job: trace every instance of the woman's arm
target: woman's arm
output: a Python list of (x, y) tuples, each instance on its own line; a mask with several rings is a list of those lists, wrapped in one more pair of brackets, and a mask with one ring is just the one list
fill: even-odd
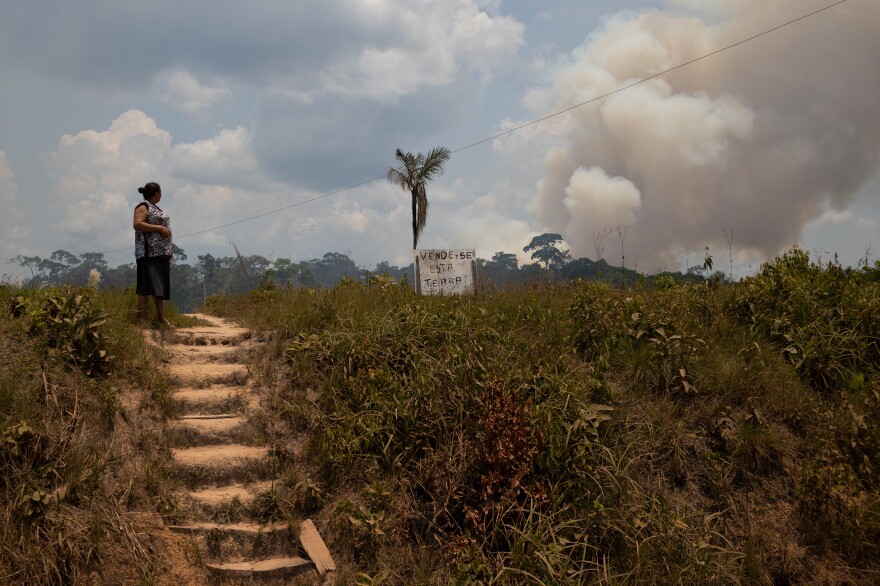
[(133, 228), (138, 231), (145, 232), (159, 232), (166, 238), (171, 236), (171, 232), (170, 229), (164, 226), (150, 224), (146, 221), (148, 214), (146, 205), (142, 205), (137, 207), (134, 211)]

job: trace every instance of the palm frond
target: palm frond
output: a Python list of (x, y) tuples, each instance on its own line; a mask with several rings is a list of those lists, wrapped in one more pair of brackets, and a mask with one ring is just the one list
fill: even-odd
[(417, 233), (417, 239), (424, 229), (427, 219), (428, 203), (425, 184), (421, 181), (415, 190), (417, 213), (416, 225)]
[(410, 187), (408, 177), (404, 169), (389, 168), (387, 172), (387, 180), (391, 183), (403, 189), (409, 189)]
[(445, 164), (449, 159), (451, 155), (449, 149), (442, 147), (436, 147), (430, 151), (421, 167), (421, 177), (423, 181), (429, 181), (440, 175), (444, 172), (443, 168)]
[(418, 174), (418, 164), (417, 157), (410, 152), (404, 152), (397, 148), (396, 153), (396, 157), (400, 162), (401, 165), (407, 176), (411, 179)]

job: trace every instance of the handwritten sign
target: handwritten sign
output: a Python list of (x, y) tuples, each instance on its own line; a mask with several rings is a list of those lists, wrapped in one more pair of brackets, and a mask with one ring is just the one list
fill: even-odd
[(476, 255), (474, 250), (430, 249), (428, 250), (414, 250), (415, 282), (416, 292), (423, 295), (442, 295), (469, 294), (474, 292), (476, 280)]

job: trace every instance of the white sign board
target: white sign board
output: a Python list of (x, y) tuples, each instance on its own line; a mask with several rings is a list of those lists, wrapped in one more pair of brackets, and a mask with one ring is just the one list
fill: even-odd
[(416, 292), (423, 295), (441, 295), (467, 294), (475, 292), (476, 276), (476, 262), (477, 258), (474, 250), (428, 249), (430, 250), (414, 250), (415, 284)]

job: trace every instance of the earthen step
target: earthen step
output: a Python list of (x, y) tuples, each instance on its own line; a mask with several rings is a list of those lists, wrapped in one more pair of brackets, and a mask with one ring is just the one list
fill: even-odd
[[(177, 440), (174, 445), (185, 447), (192, 447), (206, 446), (212, 443), (220, 445), (225, 444), (233, 444), (240, 438), (240, 434), (233, 433), (246, 421), (242, 416), (216, 417), (202, 415), (194, 418), (186, 416), (171, 423), (173, 439)], [(193, 442), (187, 446), (187, 442)]]
[(214, 469), (219, 469), (236, 467), (267, 458), (270, 450), (266, 447), (258, 447), (235, 444), (223, 444), (219, 445), (172, 449), (172, 458), (176, 464), (192, 467), (202, 467)]
[(203, 421), (220, 420), (241, 419), (240, 415), (229, 413), (221, 413), (217, 414), (191, 414), (180, 417), (180, 420), (185, 421)]
[(249, 561), (226, 563), (206, 563), (205, 567), (213, 575), (225, 578), (249, 578), (253, 579), (289, 577), (312, 569), (314, 565), (311, 561), (298, 557), (288, 557), (284, 558), (274, 558), (257, 561)]
[(180, 344), (166, 344), (164, 347), (167, 352), (171, 354), (175, 363), (226, 363), (233, 362), (239, 353), (239, 347), (235, 347), (226, 345), (202, 345)]
[(214, 317), (212, 325), (199, 325), (176, 328), (174, 331), (183, 333), (194, 334), (202, 334), (241, 335), (247, 333), (248, 329), (224, 321)]
[(211, 324), (207, 326), (193, 326), (196, 327), (210, 327), (233, 328), (239, 328), (234, 323), (217, 316), (197, 312), (185, 315)]
[(204, 404), (221, 402), (234, 399), (240, 395), (249, 392), (244, 388), (237, 385), (224, 385), (220, 384), (204, 388), (183, 388), (171, 394), (174, 399), (183, 403), (192, 404)]
[(186, 429), (190, 429), (197, 433), (216, 435), (228, 433), (240, 425), (244, 422), (244, 417), (227, 413), (222, 413), (216, 416), (212, 415), (186, 415), (172, 423), (172, 427)]
[(201, 504), (213, 507), (219, 506), (230, 503), (237, 498), (244, 506), (254, 501), (256, 497), (271, 490), (272, 486), (272, 481), (262, 481), (245, 484), (239, 483), (191, 491), (184, 494)]
[(177, 328), (172, 331), (180, 334), (200, 336), (210, 336), (233, 337), (242, 336), (248, 334), (249, 330), (213, 317), (211, 325), (200, 325)]
[(168, 430), (168, 438), (172, 447), (182, 449), (187, 448), (234, 444), (249, 445), (265, 445), (267, 441), (266, 432), (264, 428), (250, 420), (243, 417), (237, 418), (212, 419), (173, 420), (170, 424)]
[(259, 397), (254, 390), (246, 386), (221, 384), (202, 388), (188, 388), (177, 392), (172, 395), (180, 410), (181, 416), (194, 415), (202, 415), (206, 416), (232, 413), (243, 415), (249, 411), (256, 410), (260, 407)]
[(211, 364), (195, 364), (173, 365), (168, 368), (170, 374), (182, 384), (191, 385), (195, 384), (208, 385), (213, 383), (234, 382), (243, 382), (248, 376), (247, 366), (240, 364), (225, 364), (213, 363)]
[(172, 531), (189, 535), (204, 553), (204, 559), (219, 562), (228, 562), (244, 560), (256, 560), (266, 558), (300, 555), (299, 545), (286, 524), (260, 525), (256, 523), (211, 523), (206, 522), (169, 527)]

